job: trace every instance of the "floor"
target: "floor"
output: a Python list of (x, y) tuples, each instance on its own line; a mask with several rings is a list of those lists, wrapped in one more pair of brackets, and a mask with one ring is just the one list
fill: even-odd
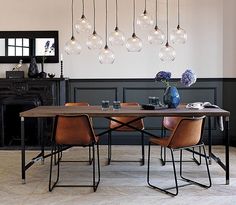
[[(205, 189), (195, 185), (187, 186), (180, 188), (178, 197), (172, 197), (157, 191), (148, 187), (146, 181), (146, 176), (147, 166), (139, 166), (139, 163), (118, 162), (114, 162), (109, 166), (106, 165), (107, 146), (100, 146), (101, 168), (101, 181), (97, 191), (95, 193), (89, 188), (56, 188), (50, 193), (48, 188), (49, 159), (46, 159), (44, 165), (38, 162), (27, 171), (27, 180), (26, 184), (21, 184), (20, 167), (20, 151), (0, 151), (0, 205), (10, 204), (12, 205), (63, 204), (81, 204), (85, 205), (92, 204), (101, 205), (152, 204), (177, 204), (181, 205), (190, 204), (227, 205), (232, 204), (236, 204), (236, 147), (230, 147), (230, 185), (225, 185), (225, 176), (223, 171), (214, 161), (210, 167), (213, 184), (211, 188)], [(74, 183), (85, 180), (91, 177), (91, 167), (84, 163), (63, 163), (61, 169), (61, 183)], [(155, 146), (152, 150), (152, 169), (151, 173), (154, 179), (159, 178), (158, 184), (166, 186), (173, 184), (172, 175), (172, 167), (170, 162), (165, 166), (160, 166), (159, 156), (160, 148)], [(141, 151), (139, 146), (113, 146), (113, 156), (117, 159), (139, 159)], [(205, 172), (205, 166), (198, 166), (191, 162), (186, 162), (184, 169), (188, 175), (207, 183)], [(72, 148), (66, 151), (63, 157), (65, 159), (87, 159), (87, 148)], [(214, 146), (212, 151), (224, 159), (223, 150), (223, 146)], [(36, 152), (30, 150), (27, 154), (27, 159), (30, 159)], [(190, 158), (190, 155), (186, 154), (186, 158)]]

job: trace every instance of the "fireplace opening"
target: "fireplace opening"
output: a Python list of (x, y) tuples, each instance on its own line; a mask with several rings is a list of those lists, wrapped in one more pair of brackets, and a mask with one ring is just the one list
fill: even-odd
[[(19, 113), (36, 107), (42, 104), (42, 102), (40, 98), (36, 96), (14, 96), (6, 98), (1, 102), (2, 114), (2, 130), (1, 145), (4, 146), (17, 146), (21, 144), (21, 127)], [(25, 119), (25, 137), (26, 141), (25, 141), (27, 146), (32, 146), (39, 145), (38, 128), (37, 123), (37, 119), (35, 118), (27, 118), (29, 119)]]

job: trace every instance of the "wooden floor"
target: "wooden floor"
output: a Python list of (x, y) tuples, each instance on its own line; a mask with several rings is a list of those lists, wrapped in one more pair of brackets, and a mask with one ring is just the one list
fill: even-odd
[[(91, 188), (55, 188), (51, 194), (48, 190), (49, 158), (43, 165), (39, 162), (27, 171), (27, 184), (21, 184), (20, 167), (20, 151), (0, 151), (0, 204), (22, 205), (51, 204), (79, 204), (106, 205), (110, 204), (114, 205), (139, 204), (177, 204), (182, 205), (186, 204), (190, 205), (195, 204), (201, 205), (205, 204), (220, 205), (236, 204), (236, 148), (230, 147), (230, 185), (225, 185), (225, 175), (222, 169), (214, 162), (210, 166), (211, 175), (213, 184), (211, 188), (205, 189), (195, 185), (188, 186), (180, 188), (178, 197), (172, 197), (149, 188), (146, 182), (146, 176), (147, 166), (140, 166), (139, 163), (121, 163), (115, 162), (108, 166), (106, 164), (107, 146), (100, 146), (101, 168), (101, 182), (96, 193), (94, 193)], [(91, 167), (84, 163), (63, 163), (61, 169), (61, 179), (60, 183), (76, 183), (87, 179), (91, 179)], [(153, 160), (151, 173), (155, 182), (164, 186), (169, 186), (173, 184), (172, 175), (172, 167), (170, 163), (165, 166), (160, 165), (159, 157), (160, 147), (155, 147), (152, 151)], [(140, 158), (141, 151), (139, 146), (114, 146), (113, 153), (114, 158), (119, 159), (136, 159)], [(207, 182), (204, 165), (198, 166), (191, 162), (185, 163), (186, 174), (202, 181)], [(66, 151), (64, 155), (64, 159), (87, 159), (87, 148), (73, 148)], [(223, 146), (214, 146), (213, 151), (218, 155), (224, 159), (223, 150)], [(35, 151), (29, 151), (26, 156), (29, 160), (35, 153)], [(187, 160), (191, 156), (187, 154)], [(159, 177), (159, 181), (155, 180)]]

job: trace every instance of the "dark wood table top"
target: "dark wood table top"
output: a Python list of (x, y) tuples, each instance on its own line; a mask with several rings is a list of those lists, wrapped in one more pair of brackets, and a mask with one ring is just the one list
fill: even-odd
[(218, 116), (229, 117), (231, 112), (218, 108), (206, 108), (199, 110), (188, 109), (184, 107), (173, 108), (169, 109), (165, 108), (154, 110), (145, 110), (140, 107), (133, 106), (122, 108), (119, 110), (113, 110), (111, 106), (108, 111), (103, 111), (100, 106), (40, 106), (20, 113), (20, 117), (54, 117), (59, 114), (66, 115), (70, 115), (87, 114), (92, 117), (102, 117), (123, 116), (146, 117), (170, 116), (180, 116), (191, 117), (195, 116), (196, 117), (205, 115), (208, 116)]

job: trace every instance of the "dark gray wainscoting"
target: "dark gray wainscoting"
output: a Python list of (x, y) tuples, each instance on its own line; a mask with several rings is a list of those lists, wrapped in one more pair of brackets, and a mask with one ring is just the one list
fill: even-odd
[[(74, 102), (85, 101), (92, 105), (100, 105), (102, 100), (108, 100), (111, 102), (114, 100), (119, 100), (123, 102), (137, 102), (141, 104), (148, 103), (148, 96), (158, 96), (162, 101), (162, 98), (165, 88), (162, 83), (156, 82), (152, 79), (70, 79), (68, 85), (68, 102)], [(234, 82), (223, 83), (223, 79), (198, 79), (196, 84), (188, 88), (184, 87), (180, 84), (178, 79), (174, 79), (171, 83), (177, 86), (183, 103), (208, 101), (221, 107), (230, 110), (232, 113), (232, 103), (226, 103), (227, 99), (223, 95), (223, 90), (225, 93), (226, 86), (233, 86)], [(114, 132), (113, 144), (140, 144), (139, 133), (124, 133)], [(155, 118), (150, 119), (145, 119), (145, 128), (150, 131), (159, 134), (161, 126), (161, 119)], [(223, 134), (220, 132), (215, 119), (212, 119), (212, 124), (213, 144), (223, 144)], [(97, 132), (101, 131), (108, 126), (108, 122), (104, 119), (94, 119), (94, 125)], [(107, 137), (105, 136), (101, 138), (101, 143), (106, 143)], [(207, 122), (206, 125), (206, 131), (205, 136), (207, 134)], [(205, 137), (205, 140), (207, 144), (207, 138)], [(227, 105), (225, 108), (224, 104)]]

